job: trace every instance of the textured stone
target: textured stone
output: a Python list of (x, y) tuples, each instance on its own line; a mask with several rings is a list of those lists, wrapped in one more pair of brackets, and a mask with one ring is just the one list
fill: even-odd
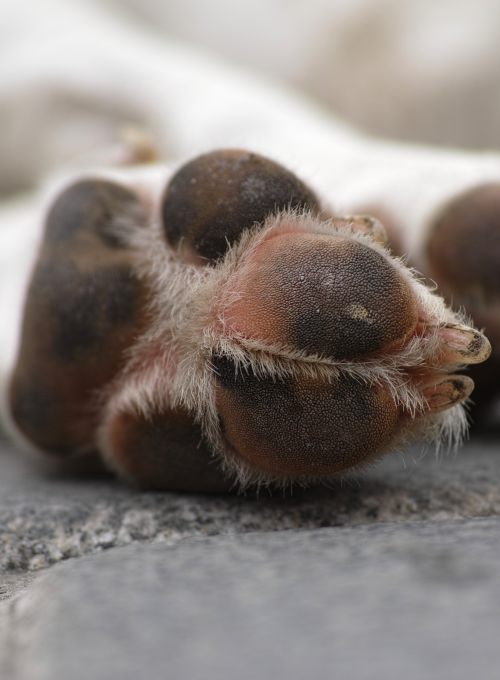
[(406, 467), (397, 455), (368, 470), (357, 479), (335, 484), (329, 489), (296, 490), (292, 495), (275, 494), (272, 498), (264, 491), (258, 496), (210, 496), (136, 491), (113, 479), (79, 475), (65, 468), (47, 467), (27, 459), (6, 443), (0, 446), (0, 572), (40, 569), (65, 559), (137, 542), (162, 542), (170, 545), (185, 537), (248, 532), (368, 524), (391, 521), (485, 517), (500, 514), (500, 456), (497, 442), (468, 444), (458, 455), (443, 456), (438, 461), (430, 454), (420, 461), (416, 450), (406, 455)]
[(399, 524), (391, 523), (360, 527), (189, 539), (172, 546), (130, 546), (54, 567), (43, 575), (10, 607), (8, 632), (4, 642), (4, 675), (11, 680), (135, 680), (142, 675), (190, 680), (288, 680), (346, 678), (361, 680), (375, 677), (438, 680), (492, 679), (498, 677), (500, 602), (500, 522), (499, 518)]
[(1, 603), (12, 598), (24, 589), (33, 581), (36, 576), (33, 572), (4, 572), (0, 574), (0, 606), (1, 608)]

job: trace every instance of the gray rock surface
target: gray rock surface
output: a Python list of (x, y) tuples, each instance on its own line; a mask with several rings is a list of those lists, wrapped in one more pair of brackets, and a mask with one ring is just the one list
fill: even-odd
[(40, 576), (24, 595), (10, 604), (8, 633), (3, 644), (4, 676), (12, 680), (132, 680), (145, 676), (181, 680), (258, 680), (348, 679), (462, 680), (478, 677), (483, 680), (498, 679), (500, 660), (500, 518), (399, 524), (391, 523), (359, 527), (187, 539), (174, 546), (130, 546), (59, 565)]
[(357, 480), (348, 480), (329, 489), (298, 490), (286, 498), (279, 494), (271, 497), (265, 491), (258, 496), (200, 496), (136, 491), (112, 479), (83, 477), (56, 467), (44, 467), (29, 460), (6, 443), (0, 444), (0, 572), (34, 570), (49, 566), (62, 560), (140, 541), (173, 544), (184, 537), (220, 534), (380, 523), (389, 521), (436, 520), (500, 515), (500, 453), (497, 442), (468, 444), (458, 455), (443, 456), (437, 461), (432, 454), (414, 462), (421, 454), (415, 451), (406, 456), (406, 465), (401, 457), (395, 456), (367, 471)]
[(17, 680), (127, 680), (145, 675), (192, 680), (339, 678), (388, 678), (458, 680), (480, 674), (481, 680), (498, 677), (500, 660), (500, 452), (497, 441), (472, 442), (455, 455), (422, 457), (418, 451), (388, 459), (355, 480), (347, 480), (328, 489), (296, 490), (293, 495), (203, 496), (135, 491), (115, 480), (29, 460), (4, 441), (0, 446), (0, 679)]

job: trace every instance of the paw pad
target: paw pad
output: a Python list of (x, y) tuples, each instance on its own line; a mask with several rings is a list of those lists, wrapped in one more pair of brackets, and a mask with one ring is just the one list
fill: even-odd
[(145, 213), (138, 199), (129, 191), (117, 185), (101, 180), (77, 182), (60, 194), (50, 209), (45, 223), (45, 236), (31, 280), (25, 304), (21, 342), (9, 394), (12, 415), (16, 425), (37, 447), (54, 452), (64, 453), (92, 447), (97, 419), (95, 404), (97, 391), (109, 382), (123, 363), (123, 353), (133, 342), (144, 320), (145, 292), (131, 265), (133, 254), (126, 246), (118, 230), (127, 221), (140, 225), (145, 223)]
[(239, 299), (226, 311), (227, 322), (237, 331), (245, 336), (259, 338), (270, 344), (294, 346), (303, 351), (340, 360), (351, 359), (401, 344), (415, 329), (418, 319), (417, 303), (408, 283), (384, 256), (366, 244), (341, 235), (312, 234), (296, 232), (267, 240), (257, 249), (240, 285), (235, 287), (240, 293)]
[(317, 211), (319, 207), (315, 195), (297, 177), (280, 165), (259, 155), (240, 150), (223, 150), (202, 155), (182, 166), (168, 184), (162, 203), (162, 216), (164, 233), (169, 243), (175, 247), (180, 246), (203, 261), (213, 262), (221, 258), (239, 238), (244, 230), (264, 221), (267, 216), (284, 209), (309, 210)]
[(427, 246), (427, 253), (431, 275), (448, 290), (460, 294), (466, 294), (471, 290), (481, 291), (485, 298), (493, 296), (498, 297), (500, 292), (500, 185), (492, 184), (478, 187), (463, 194), (445, 207), (434, 219)]
[(216, 405), (220, 416), (223, 437), (233, 454), (245, 461), (248, 465), (275, 478), (284, 476), (297, 477), (318, 477), (342, 472), (366, 460), (366, 451), (372, 457), (385, 448), (394, 437), (396, 426), (401, 415), (389, 393), (382, 388), (370, 386), (344, 375), (330, 381), (303, 377), (277, 380), (270, 377), (258, 377), (250, 371), (238, 369), (232, 361), (225, 357), (214, 357), (212, 361), (216, 378)]

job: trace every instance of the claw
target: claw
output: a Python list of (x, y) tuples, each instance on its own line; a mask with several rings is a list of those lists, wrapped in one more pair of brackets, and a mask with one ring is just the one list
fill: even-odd
[(480, 332), (470, 327), (457, 324), (448, 323), (441, 327), (440, 334), (445, 344), (445, 354), (444, 358), (448, 363), (473, 364), (481, 363), (487, 360), (491, 353), (491, 345), (488, 339)]
[(470, 377), (461, 375), (449, 375), (440, 382), (427, 386), (423, 391), (424, 397), (426, 398), (429, 411), (436, 413), (447, 409), (466, 400), (470, 395), (474, 388), (474, 382)]
[(371, 237), (372, 240), (382, 245), (386, 245), (388, 242), (388, 234), (383, 224), (376, 218), (370, 215), (361, 214), (359, 215), (352, 215), (339, 217), (337, 221), (344, 222), (354, 231)]

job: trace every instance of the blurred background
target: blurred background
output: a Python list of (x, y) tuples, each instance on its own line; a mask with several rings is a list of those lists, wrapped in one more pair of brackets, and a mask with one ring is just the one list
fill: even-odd
[(106, 0), (114, 11), (127, 13), (131, 19), (147, 29), (197, 45), (225, 58), (279, 78), (312, 95), (352, 122), (375, 134), (412, 141), (480, 148), (499, 148), (500, 88), (500, 3), (495, 0), (313, 0), (153, 0)]
[(149, 122), (136, 82), (130, 74), (130, 62), (142, 60), (150, 47), (174, 39), (293, 87), (357, 126), (376, 135), (410, 141), (482, 149), (499, 149), (500, 91), (500, 2), (496, 0), (275, 0), (49, 0), (1, 0), (0, 5), (0, 192), (4, 195), (27, 188), (67, 158), (104, 144), (122, 122), (133, 120), (147, 127)]

